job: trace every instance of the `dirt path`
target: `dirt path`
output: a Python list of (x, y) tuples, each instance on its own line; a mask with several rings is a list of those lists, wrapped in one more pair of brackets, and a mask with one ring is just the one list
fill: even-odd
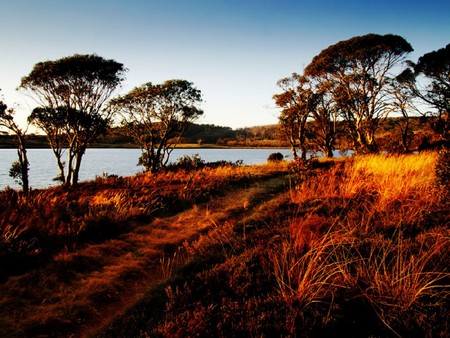
[[(147, 225), (139, 227), (134, 233), (127, 234), (122, 240), (130, 247), (142, 254), (137, 260), (142, 261), (139, 265), (145, 267), (146, 273), (132, 281), (136, 284), (132, 289), (124, 290), (118, 295), (119, 301), (105, 307), (102, 311), (101, 319), (84, 326), (80, 332), (81, 336), (90, 335), (108, 323), (116, 316), (122, 313), (124, 309), (130, 306), (139, 300), (145, 292), (163, 280), (170, 272), (173, 253), (183, 242), (193, 240), (201, 233), (230, 219), (237, 223), (252, 214), (252, 210), (257, 208), (264, 201), (270, 200), (286, 190), (289, 186), (289, 179), (287, 175), (282, 175), (274, 178), (260, 180), (245, 188), (237, 188), (223, 196), (213, 198), (210, 202), (197, 205), (172, 217), (158, 218)], [(165, 252), (172, 252), (167, 257), (163, 256)], [(104, 268), (109, 269), (120, 264), (116, 264)]]
[(281, 173), (277, 175), (257, 177), (252, 183), (245, 186), (232, 188), (220, 196), (213, 197), (210, 201), (196, 205), (189, 209), (169, 217), (160, 217), (147, 224), (140, 224), (131, 231), (116, 238), (96, 244), (87, 245), (76, 252), (61, 252), (43, 269), (37, 268), (24, 275), (12, 277), (2, 287), (6, 295), (12, 295), (9, 299), (0, 297), (0, 336), (50, 336), (83, 337), (92, 335), (137, 302), (150, 290), (171, 273), (177, 248), (185, 241), (192, 241), (207, 230), (221, 225), (228, 221), (239, 222), (253, 213), (261, 203), (272, 199), (289, 188), (288, 173)]
[[(147, 292), (170, 274), (175, 252), (184, 241), (192, 241), (201, 233), (228, 220), (241, 221), (263, 202), (273, 198), (290, 187), (288, 175), (284, 173), (274, 177), (260, 177), (247, 187), (235, 187), (221, 196), (212, 198), (209, 202), (197, 205), (174, 216), (154, 219), (151, 223), (137, 226), (130, 232), (99, 244), (91, 244), (75, 253), (60, 254), (53, 260), (54, 272), (44, 277), (38, 268), (32, 272), (35, 276), (19, 276), (11, 279), (8, 292), (13, 292), (21, 283), (21, 277), (24, 282), (34, 278), (40, 279), (41, 295), (40, 300), (34, 304), (25, 303), (5, 304), (12, 307), (16, 306), (14, 318), (0, 323), (0, 333), (5, 336), (14, 335), (20, 336), (30, 332), (34, 335), (82, 337), (91, 335), (138, 301)], [(28, 284), (22, 291), (22, 298), (33, 286)]]
[[(223, 196), (213, 198), (210, 202), (197, 205), (172, 217), (158, 218), (146, 225), (140, 226), (134, 231), (123, 236), (118, 240), (113, 241), (116, 246), (132, 249), (134, 254), (125, 252), (103, 267), (102, 270), (93, 272), (86, 280), (99, 276), (109, 276), (111, 284), (124, 284), (117, 281), (123, 278), (120, 273), (111, 273), (111, 271), (124, 272), (136, 266), (136, 270), (129, 282), (122, 288), (115, 290), (116, 294), (115, 299), (97, 310), (97, 315), (82, 324), (77, 335), (83, 336), (90, 335), (108, 323), (116, 316), (135, 303), (142, 297), (144, 293), (163, 279), (170, 271), (170, 265), (174, 250), (186, 240), (193, 240), (201, 233), (230, 219), (238, 222), (252, 213), (252, 209), (257, 208), (261, 202), (271, 199), (287, 189), (290, 181), (285, 173), (276, 178), (264, 178), (247, 187), (237, 188)], [(167, 257), (163, 256), (164, 252), (173, 252)], [(86, 250), (93, 250), (92, 246)], [(99, 246), (106, 246), (106, 243)]]

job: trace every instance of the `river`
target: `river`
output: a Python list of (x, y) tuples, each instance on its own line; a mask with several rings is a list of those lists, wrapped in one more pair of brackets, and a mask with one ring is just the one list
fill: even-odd
[[(117, 148), (105, 148), (99, 149), (95, 148), (91, 148), (86, 151), (81, 164), (80, 175), (80, 181), (85, 181), (94, 179), (98, 176), (105, 174), (123, 176), (130, 176), (143, 171), (143, 166), (136, 166), (141, 153), (139, 149)], [(174, 162), (185, 155), (193, 156), (194, 154), (198, 154), (200, 158), (206, 162), (213, 162), (222, 160), (234, 162), (241, 160), (247, 165), (266, 163), (269, 155), (275, 152), (281, 152), (288, 159), (292, 159), (290, 149), (200, 149), (175, 149), (170, 156), (170, 160)], [(50, 149), (29, 149), (27, 153), (30, 164), (29, 179), (31, 188), (43, 188), (59, 184), (52, 179), (58, 174), (56, 162), (53, 154)], [(8, 186), (17, 189), (21, 187), (9, 176), (9, 170), (12, 163), (17, 160), (17, 151), (14, 149), (0, 149), (0, 191)]]

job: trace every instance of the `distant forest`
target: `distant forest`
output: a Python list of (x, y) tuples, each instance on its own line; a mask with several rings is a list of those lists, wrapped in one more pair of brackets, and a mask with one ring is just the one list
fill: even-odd
[[(289, 147), (289, 143), (283, 137), (277, 124), (234, 129), (227, 127), (205, 124), (190, 123), (182, 135), (179, 147), (264, 147), (268, 148)], [(419, 150), (432, 148), (438, 145), (439, 136), (434, 133), (426, 117), (411, 117), (411, 124), (412, 150)], [(377, 141), (383, 151), (395, 151), (401, 141), (401, 132), (400, 128), (403, 117), (389, 118), (383, 122), (377, 135)], [(125, 136), (120, 127), (110, 128), (107, 134), (91, 145), (92, 148), (118, 148), (125, 147), (134, 148), (138, 147), (130, 136)], [(30, 134), (29, 139), (29, 148), (48, 148), (48, 143), (44, 135)], [(337, 129), (342, 131), (337, 139), (336, 149), (343, 150), (352, 148), (343, 131), (342, 122), (337, 122)], [(13, 135), (0, 134), (0, 148), (17, 148), (16, 139)]]

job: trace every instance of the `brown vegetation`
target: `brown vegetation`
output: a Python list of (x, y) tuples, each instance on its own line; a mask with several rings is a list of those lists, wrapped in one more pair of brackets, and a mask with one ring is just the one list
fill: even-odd
[[(433, 169), (437, 154), (426, 153), (418, 155), (396, 156), (378, 155), (338, 161), (313, 163), (314, 170), (306, 171), (301, 167), (297, 173), (298, 183), (288, 192), (262, 204), (240, 222), (224, 224), (184, 247), (191, 264), (177, 272), (165, 288), (151, 292), (100, 335), (122, 334), (176, 337), (201, 335), (212, 336), (393, 336), (446, 336), (449, 332), (448, 312), (449, 304), (449, 208), (447, 192), (436, 184)], [(147, 309), (153, 306), (159, 306), (159, 315)]]
[[(168, 337), (199, 336), (447, 336), (449, 332), (449, 253), (450, 246), (448, 186), (435, 178), (443, 171), (434, 169), (438, 162), (436, 152), (410, 155), (375, 155), (328, 161), (312, 161), (306, 165), (282, 163), (252, 167), (227, 166), (180, 169), (128, 178), (99, 179), (70, 190), (56, 188), (32, 193), (41, 196), (27, 203), (12, 191), (4, 191), (3, 203), (10, 203), (2, 212), (2, 221), (8, 217), (8, 224), (21, 219), (13, 207), (22, 203), (45, 216), (45, 208), (55, 208), (55, 215), (64, 221), (65, 212), (78, 208), (77, 220), (59, 228), (49, 215), (40, 223), (17, 223), (16, 230), (40, 224), (31, 232), (54, 243), (37, 251), (24, 250), (20, 257), (22, 263), (36, 255), (35, 266), (3, 271), (0, 331), (4, 335), (92, 335), (100, 337), (123, 336), (163, 336)], [(27, 232), (17, 231), (17, 239), (35, 249), (43, 241), (25, 241)], [(76, 241), (70, 242), (66, 233), (83, 223)], [(2, 250), (12, 258), (13, 252), (5, 245)], [(112, 317), (127, 308), (122, 315), (111, 321)], [(6, 244), (4, 231), (2, 245)]]
[[(243, 167), (225, 163), (216, 168), (206, 165), (198, 169), (190, 168), (170, 170), (156, 174), (144, 174), (128, 178), (112, 177), (81, 184), (75, 188), (55, 188), (39, 191), (32, 191), (27, 200), (14, 190), (2, 191), (1, 210), (1, 283), (2, 297), (0, 301), (1, 315), (0, 332), (2, 336), (17, 335), (33, 336), (43, 334), (63, 336), (78, 332), (85, 332), (93, 326), (102, 324), (123, 307), (130, 306), (149, 287), (171, 272), (177, 261), (172, 256), (182, 242), (222, 221), (243, 207), (245, 200), (251, 197), (252, 191), (249, 187), (256, 181), (264, 181), (282, 170), (283, 166)], [(221, 196), (236, 189), (238, 184), (249, 189), (240, 189), (242, 197), (236, 194), (218, 206)]]

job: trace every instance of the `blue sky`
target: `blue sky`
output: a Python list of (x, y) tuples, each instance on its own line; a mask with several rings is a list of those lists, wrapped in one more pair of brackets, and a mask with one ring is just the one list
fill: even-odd
[(295, 72), (301, 73), (306, 65), (323, 49), (336, 42), (367, 33), (399, 34), (409, 41), (415, 50), (409, 57), (414, 61), (423, 54), (443, 47), (450, 42), (450, 1), (390, 1), (284, 0), (106, 0), (0, 0), (0, 34), (2, 46), (0, 57), (0, 90), (7, 105), (20, 104), (19, 115), (23, 120), (35, 105), (32, 100), (16, 90), (21, 78), (29, 73), (37, 62), (56, 59), (75, 54), (96, 54), (122, 63), (129, 69), (126, 80), (120, 92), (124, 94), (136, 86), (149, 82), (157, 83), (174, 78), (190, 80), (203, 94), (205, 115), (197, 122), (214, 124), (235, 128), (277, 123), (278, 112), (271, 97), (279, 91), (276, 81)]

